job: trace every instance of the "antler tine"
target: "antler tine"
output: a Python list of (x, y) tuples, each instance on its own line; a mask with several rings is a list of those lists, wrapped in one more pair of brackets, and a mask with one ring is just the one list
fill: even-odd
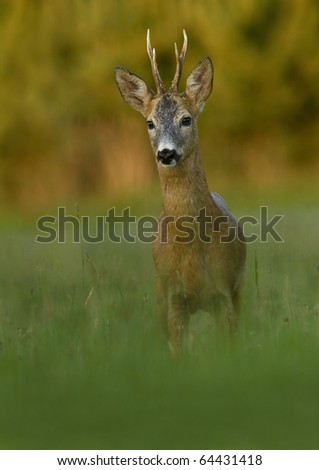
[(178, 86), (180, 79), (182, 71), (183, 63), (184, 62), (187, 49), (188, 39), (185, 31), (183, 28), (183, 34), (184, 40), (182, 50), (180, 54), (179, 55), (177, 44), (175, 43), (176, 66), (176, 70), (175, 75), (172, 82), (171, 89), (176, 92), (178, 91)]
[(151, 64), (152, 72), (155, 83), (157, 90), (157, 94), (161, 95), (165, 93), (165, 87), (161, 78), (159, 72), (156, 61), (156, 55), (155, 48), (152, 48), (150, 40), (150, 31), (148, 28), (147, 33), (147, 50), (148, 54)]

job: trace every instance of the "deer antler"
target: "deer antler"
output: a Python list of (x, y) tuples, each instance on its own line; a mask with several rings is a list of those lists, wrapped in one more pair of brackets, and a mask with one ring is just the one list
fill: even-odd
[(147, 49), (148, 55), (150, 59), (153, 77), (156, 85), (158, 95), (161, 95), (165, 93), (165, 87), (161, 78), (159, 72), (156, 61), (156, 55), (155, 48), (152, 48), (150, 40), (150, 31), (148, 28), (147, 33)]
[(178, 91), (178, 86), (180, 79), (182, 71), (183, 63), (184, 62), (187, 49), (187, 45), (188, 41), (186, 33), (184, 29), (183, 30), (183, 34), (184, 40), (182, 50), (180, 54), (179, 54), (176, 42), (175, 44), (176, 66), (176, 70), (175, 75), (172, 82), (171, 89), (174, 93)]

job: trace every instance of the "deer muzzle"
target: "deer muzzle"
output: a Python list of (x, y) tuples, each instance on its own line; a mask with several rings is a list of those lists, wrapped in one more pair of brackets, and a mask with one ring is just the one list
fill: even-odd
[(166, 166), (170, 167), (171, 166), (175, 166), (182, 156), (178, 154), (175, 149), (164, 149), (157, 152), (157, 160), (162, 166)]

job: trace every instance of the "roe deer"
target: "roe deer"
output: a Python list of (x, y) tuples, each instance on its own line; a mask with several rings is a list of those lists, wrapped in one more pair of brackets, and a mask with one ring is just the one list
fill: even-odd
[[(200, 309), (214, 312), (223, 328), (231, 331), (236, 328), (239, 312), (239, 299), (243, 276), (246, 252), (243, 234), (236, 220), (221, 197), (215, 193), (210, 193), (199, 155), (198, 142), (197, 118), (212, 90), (213, 76), (213, 66), (209, 57), (203, 58), (187, 78), (185, 92), (179, 93), (178, 87), (187, 48), (187, 38), (185, 30), (183, 47), (180, 55), (175, 42), (176, 70), (170, 89), (166, 91), (157, 67), (155, 49), (151, 48), (149, 29), (147, 35), (147, 49), (156, 86), (156, 93), (140, 78), (123, 67), (117, 67), (115, 71), (116, 81), (122, 96), (126, 102), (146, 118), (150, 140), (155, 154), (159, 176), (164, 210), (159, 219), (157, 238), (153, 244), (153, 256), (156, 274), (157, 306), (158, 316), (168, 336), (170, 346), (174, 352), (178, 352), (190, 315)], [(205, 234), (200, 221), (200, 215), (205, 223)], [(186, 241), (185, 233), (192, 234)]]

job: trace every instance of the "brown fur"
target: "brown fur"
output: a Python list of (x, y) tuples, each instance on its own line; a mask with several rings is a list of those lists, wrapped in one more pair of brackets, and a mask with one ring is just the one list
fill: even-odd
[[(213, 243), (206, 243), (201, 240), (198, 231), (198, 223), (190, 224), (196, 233), (195, 241), (188, 243), (178, 243), (174, 241), (178, 232), (174, 223), (168, 223), (168, 243), (161, 243), (159, 237), (153, 245), (153, 257), (156, 271), (157, 311), (159, 319), (168, 335), (172, 347), (174, 351), (178, 350), (184, 330), (186, 329), (190, 314), (199, 309), (213, 310), (218, 315), (228, 319), (230, 330), (235, 330), (239, 314), (239, 298), (243, 275), (245, 259), (245, 245), (242, 240), (241, 231), (232, 243), (220, 243), (220, 236), (226, 233), (228, 225), (222, 224), (218, 233), (210, 226), (210, 231), (213, 235)], [(211, 215), (214, 220), (224, 214), (213, 200), (207, 186), (206, 179), (198, 156), (196, 154), (168, 172), (164, 169), (159, 169), (164, 209), (159, 222), (161, 231), (161, 222), (165, 216), (171, 215), (175, 217), (187, 215), (196, 217), (200, 209), (205, 207), (207, 214)]]
[[(187, 78), (185, 93), (178, 93), (175, 78), (174, 87), (167, 92), (163, 90), (156, 64), (152, 61), (152, 68), (157, 87), (157, 95), (140, 78), (121, 67), (116, 68), (116, 79), (124, 100), (135, 109), (141, 112), (153, 126), (149, 131), (151, 143), (157, 160), (164, 210), (159, 220), (159, 231), (157, 239), (153, 245), (153, 256), (156, 273), (157, 309), (159, 320), (168, 336), (171, 347), (174, 352), (178, 351), (187, 326), (190, 315), (200, 308), (215, 313), (218, 321), (224, 330), (226, 322), (231, 332), (236, 328), (239, 314), (240, 293), (245, 263), (245, 245), (241, 229), (223, 201), (218, 196), (214, 197), (210, 194), (199, 156), (198, 143), (197, 118), (212, 90), (213, 68), (210, 58), (204, 58)], [(196, 233), (194, 239), (187, 243), (176, 242), (176, 236), (182, 236), (176, 221), (181, 216), (188, 216), (194, 218), (186, 224)], [(204, 208), (211, 221), (206, 230), (206, 234), (212, 235), (212, 241), (208, 243), (203, 241), (195, 218), (199, 215), (199, 211)], [(174, 164), (162, 164), (159, 158), (160, 148), (163, 142), (173, 148), (178, 158)], [(221, 237), (226, 235), (230, 226), (236, 231), (236, 237), (229, 243), (222, 242)], [(215, 224), (221, 216), (228, 216), (227, 223)], [(182, 121), (185, 116), (191, 118), (191, 124), (183, 125)], [(163, 242), (161, 235), (167, 232), (167, 240)]]

